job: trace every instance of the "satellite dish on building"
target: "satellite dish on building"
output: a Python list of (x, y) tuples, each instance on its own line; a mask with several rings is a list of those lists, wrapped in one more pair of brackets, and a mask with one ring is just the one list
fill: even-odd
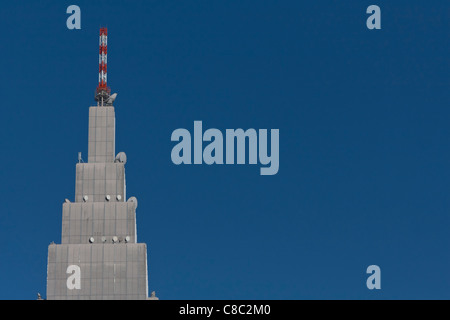
[(117, 97), (117, 93), (115, 93), (113, 94), (107, 98), (107, 100), (105, 102), (106, 105), (112, 105), (112, 104), (116, 98)]
[(131, 197), (126, 201), (129, 202), (135, 203), (136, 209), (138, 205), (138, 203), (136, 197)]
[(116, 155), (114, 163), (115, 162), (125, 163), (124, 164), (127, 162), (127, 157), (125, 153), (126, 152), (120, 152)]

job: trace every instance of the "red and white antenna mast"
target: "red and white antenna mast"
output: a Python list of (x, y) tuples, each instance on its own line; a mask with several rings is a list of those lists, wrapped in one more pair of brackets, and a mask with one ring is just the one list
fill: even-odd
[(97, 101), (99, 106), (107, 105), (109, 104), (107, 101), (110, 96), (111, 92), (107, 85), (107, 28), (100, 28), (99, 45), (99, 83), (96, 90), (95, 100)]

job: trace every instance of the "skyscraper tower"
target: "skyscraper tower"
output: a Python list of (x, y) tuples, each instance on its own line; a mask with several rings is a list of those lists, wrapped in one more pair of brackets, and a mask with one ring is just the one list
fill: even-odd
[[(95, 98), (98, 104), (89, 108), (88, 163), (81, 162), (81, 156), (76, 166), (75, 201), (66, 200), (63, 204), (61, 244), (50, 244), (48, 248), (47, 289), (47, 299), (148, 299), (147, 250), (145, 243), (137, 243), (136, 220), (137, 201), (135, 197), (126, 198), (125, 168), (126, 154), (120, 151), (115, 157), (115, 110), (112, 104), (116, 95), (111, 95), (106, 80), (107, 28), (100, 28), (99, 82)], [(151, 298), (156, 299), (153, 293)]]

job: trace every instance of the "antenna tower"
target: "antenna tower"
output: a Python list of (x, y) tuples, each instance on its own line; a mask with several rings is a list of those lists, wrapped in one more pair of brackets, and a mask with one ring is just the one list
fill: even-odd
[(107, 84), (107, 27), (103, 28), (100, 28), (99, 43), (99, 83), (96, 90), (95, 100), (97, 101), (97, 106), (103, 106), (105, 101), (110, 97), (111, 91)]

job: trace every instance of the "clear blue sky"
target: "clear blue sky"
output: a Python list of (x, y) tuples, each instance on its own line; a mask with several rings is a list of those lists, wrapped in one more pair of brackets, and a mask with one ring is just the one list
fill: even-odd
[[(75, 171), (78, 150), (87, 158), (88, 107), (95, 104), (93, 98), (98, 79), (98, 27), (108, 26), (108, 84), (118, 95), (116, 102), (116, 151), (126, 151), (127, 197), (136, 196), (140, 204), (137, 210), (138, 241), (148, 243), (149, 289), (163, 299), (408, 299), (450, 298), (450, 151), (450, 64), (450, 1), (241, 1), (12, 1), (2, 2), (0, 13), (1, 46), (0, 55), (0, 145), (3, 158), (0, 174), (0, 299), (35, 299), (37, 291), (45, 296), (47, 251), (49, 242), (61, 243), (62, 204), (65, 198), (74, 199)], [(259, 165), (174, 165), (171, 161), (171, 132), (179, 127), (193, 130), (193, 120), (202, 120), (204, 128), (280, 129), (280, 170), (276, 176), (260, 176)], [(366, 29), (366, 8), (373, 3), (381, 6), (382, 30)], [(366, 267), (373, 264), (381, 266), (381, 291), (366, 289)], [(73, 3), (81, 6), (81, 30), (66, 29), (66, 8)]]

